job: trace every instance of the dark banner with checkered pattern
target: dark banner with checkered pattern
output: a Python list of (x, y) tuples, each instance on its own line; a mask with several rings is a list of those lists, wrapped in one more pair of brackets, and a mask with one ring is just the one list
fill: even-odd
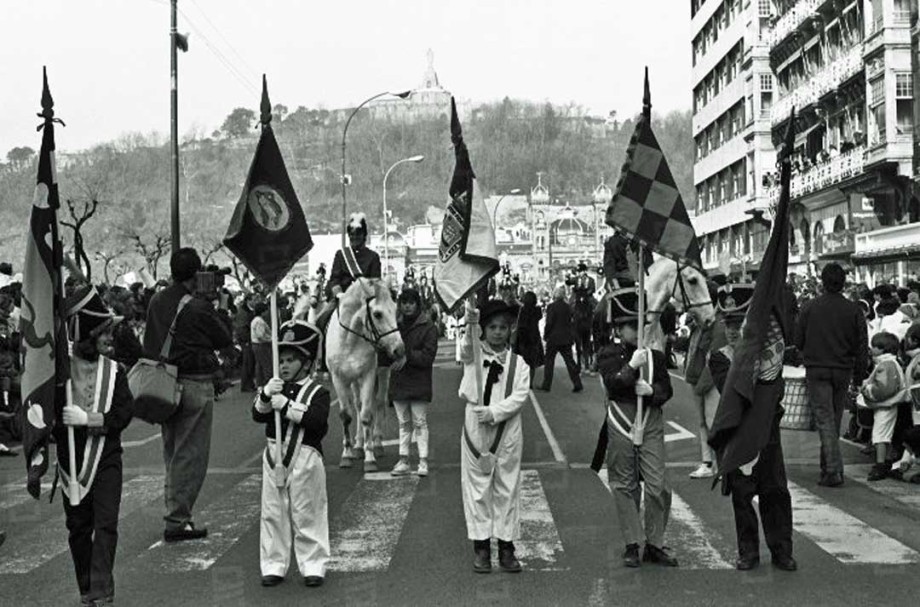
[(651, 109), (648, 77), (646, 69), (644, 108), (629, 145), (616, 192), (607, 210), (606, 223), (647, 248), (681, 263), (702, 269), (699, 244), (684, 203), (651, 125)]

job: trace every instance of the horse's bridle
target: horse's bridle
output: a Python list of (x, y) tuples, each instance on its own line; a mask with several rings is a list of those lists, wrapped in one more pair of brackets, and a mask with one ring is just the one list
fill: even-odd
[[(371, 337), (368, 337), (365, 333), (356, 331), (342, 323), (341, 317), (341, 313), (338, 314), (338, 323), (342, 329), (357, 336), (371, 344), (376, 349), (380, 350), (380, 341), (385, 337), (393, 333), (398, 332), (398, 326), (385, 332), (381, 332), (376, 325), (373, 319), (373, 314), (370, 308), (370, 303), (376, 298), (376, 294), (365, 298), (365, 327), (370, 331)], [(359, 281), (363, 280), (362, 276), (357, 278)]]
[[(692, 302), (687, 294), (682, 275), (681, 270), (690, 266), (684, 265), (677, 263), (676, 268), (676, 278), (672, 290), (671, 297), (667, 300), (676, 299), (675, 295), (680, 288), (681, 302), (686, 312), (695, 307), (701, 307), (712, 304), (711, 298), (705, 301), (696, 302)], [(661, 315), (664, 310), (648, 310), (648, 314), (652, 314)]]

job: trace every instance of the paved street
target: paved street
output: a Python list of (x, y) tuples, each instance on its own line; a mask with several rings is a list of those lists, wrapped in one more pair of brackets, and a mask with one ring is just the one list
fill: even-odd
[[(486, 577), (473, 574), (460, 497), (459, 446), (462, 405), (455, 396), (460, 377), (451, 342), (442, 342), (435, 371), (435, 400), (429, 416), (432, 439), (432, 475), (393, 479), (385, 472), (364, 476), (359, 469), (338, 469), (342, 430), (336, 417), (326, 443), (333, 562), (323, 588), (305, 589), (296, 571), (278, 588), (261, 588), (258, 556), (261, 429), (250, 420), (249, 400), (234, 392), (217, 402), (209, 476), (196, 509), (195, 521), (211, 530), (207, 541), (162, 545), (162, 467), (158, 429), (137, 420), (125, 431), (125, 478), (116, 573), (118, 602), (122, 605), (262, 605), (266, 604), (393, 605), (515, 604), (534, 605), (672, 604), (676, 605), (793, 604), (801, 605), (900, 604), (915, 593), (920, 551), (920, 489), (891, 480), (870, 484), (864, 482), (869, 464), (853, 445), (845, 445), (848, 479), (842, 490), (817, 487), (817, 434), (786, 432), (783, 437), (794, 507), (796, 574), (772, 570), (765, 544), (761, 546), (765, 565), (751, 573), (734, 572), (734, 532), (730, 503), (705, 481), (692, 481), (686, 476), (700, 458), (695, 416), (684, 384), (675, 377), (675, 397), (667, 406), (669, 468), (675, 496), (667, 541), (682, 564), (678, 570), (648, 566), (628, 571), (619, 563), (623, 546), (605, 481), (587, 468), (603, 413), (601, 389), (596, 378), (587, 378), (583, 394), (572, 394), (565, 372), (557, 372), (553, 393), (538, 393), (524, 411), (524, 460), (522, 540), (516, 545), (525, 571), (516, 577), (496, 571)], [(52, 504), (32, 501), (25, 492), (21, 457), (0, 462), (0, 526), (9, 536), (0, 553), (0, 605), (62, 605), (79, 603), (67, 547), (60, 493)], [(384, 470), (395, 464), (396, 444), (388, 442)], [(395, 416), (389, 411), (387, 439), (396, 438)]]

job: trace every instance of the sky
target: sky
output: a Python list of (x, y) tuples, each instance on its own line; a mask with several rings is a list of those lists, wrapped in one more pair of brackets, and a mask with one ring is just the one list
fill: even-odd
[[(476, 103), (511, 98), (563, 104), (574, 102), (601, 116), (614, 109), (622, 116), (641, 111), (642, 69), (648, 64), (655, 112), (690, 107), (690, 0), (233, 0), (179, 0), (178, 30), (191, 33), (189, 53), (179, 53), (179, 133), (210, 135), (234, 107), (258, 108), (261, 74), (267, 73), (272, 104), (329, 108), (354, 106), (377, 92), (418, 87), (427, 64), (426, 53), (430, 47), (441, 84), (459, 98)], [(68, 125), (57, 133), (58, 150), (80, 150), (134, 131), (169, 133), (169, 0), (5, 0), (0, 28), (0, 158), (12, 147), (26, 145), (37, 150), (42, 66), (47, 66), (56, 115)]]

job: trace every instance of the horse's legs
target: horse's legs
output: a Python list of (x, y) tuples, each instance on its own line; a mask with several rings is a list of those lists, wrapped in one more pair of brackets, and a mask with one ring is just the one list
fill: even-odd
[(349, 384), (348, 389), (352, 404), (351, 411), (353, 411), (356, 422), (353, 440), (356, 451), (363, 451), (366, 447), (363, 430), (363, 423), (362, 418), (363, 404), (360, 389), (361, 383), (363, 379)]
[(355, 457), (352, 447), (351, 434), (351, 423), (353, 418), (350, 414), (350, 408), (352, 401), (350, 387), (334, 371), (331, 375), (334, 388), (339, 400), (340, 406), (340, 411), (339, 413), (343, 428), (343, 450), (340, 462), (340, 468), (350, 468)]
[(375, 392), (373, 400), (373, 418), (372, 425), (373, 433), (372, 446), (375, 457), (383, 457), (384, 453), (383, 442), (383, 432), (385, 425), (388, 400), (388, 392), (390, 377), (390, 369), (386, 367), (377, 368), (376, 377)]
[(360, 393), (359, 401), (361, 406), (360, 414), (361, 426), (365, 448), (364, 449), (364, 472), (372, 472), (377, 470), (377, 465), (373, 447), (373, 426), (374, 418), (376, 373), (368, 373), (361, 380), (359, 385)]

